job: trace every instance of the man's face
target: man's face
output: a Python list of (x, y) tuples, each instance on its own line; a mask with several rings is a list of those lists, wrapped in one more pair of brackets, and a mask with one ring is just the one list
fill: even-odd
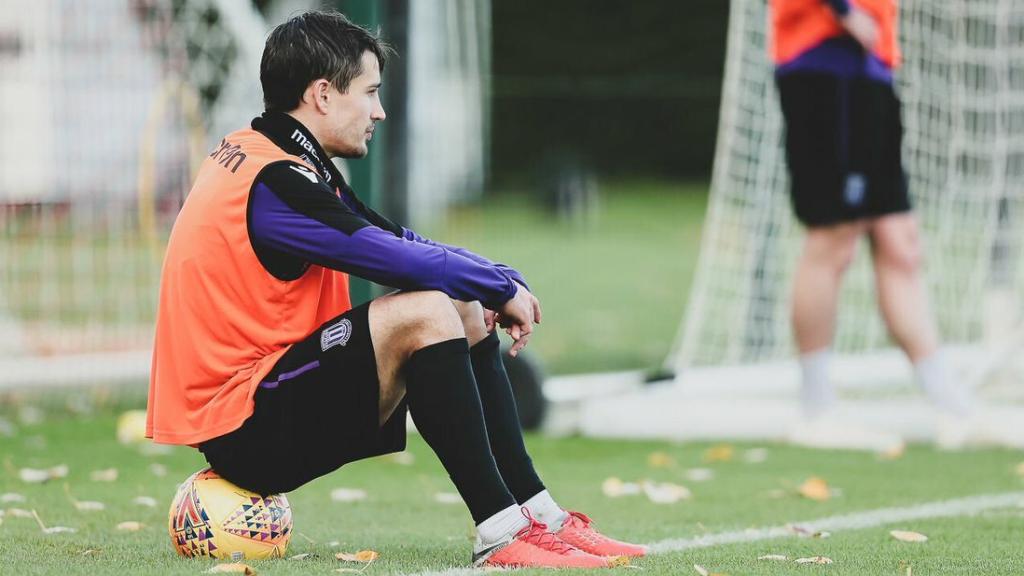
[(328, 119), (329, 128), (327, 137), (322, 144), (326, 152), (331, 156), (339, 156), (347, 158), (362, 158), (368, 153), (367, 142), (371, 139), (376, 121), (385, 120), (385, 114), (379, 98), (381, 79), (378, 60), (372, 52), (366, 50), (361, 57), (362, 72), (350, 82), (347, 92), (341, 93), (332, 86), (330, 92)]

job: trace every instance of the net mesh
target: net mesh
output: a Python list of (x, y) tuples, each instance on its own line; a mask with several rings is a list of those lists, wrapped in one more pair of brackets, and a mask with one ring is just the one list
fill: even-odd
[[(1011, 0), (906, 0), (901, 2), (900, 39), (904, 60), (897, 79), (905, 127), (904, 162), (924, 240), (928, 288), (942, 336), (949, 343), (1007, 342), (1019, 330), (1024, 278), (1021, 225), (1024, 218), (1024, 4)], [(733, 0), (730, 16), (727, 62), (712, 188), (697, 277), (669, 366), (679, 371), (689, 366), (742, 364), (791, 357), (794, 348), (788, 319), (791, 280), (800, 250), (801, 230), (791, 213), (782, 141), (783, 131), (771, 64), (766, 53), (768, 12), (764, 0)], [(846, 278), (841, 297), (835, 348), (843, 353), (860, 353), (891, 346), (876, 308), (870, 263), (863, 246)]]

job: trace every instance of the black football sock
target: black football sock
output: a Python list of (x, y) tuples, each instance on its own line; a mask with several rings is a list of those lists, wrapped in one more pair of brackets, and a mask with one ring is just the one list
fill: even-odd
[(493, 332), (470, 349), (473, 370), (482, 406), (491, 450), (501, 475), (517, 502), (522, 503), (545, 489), (544, 485), (537, 474), (524, 443), (515, 401), (510, 382), (500, 356), (500, 342), (497, 333)]
[(470, 363), (467, 339), (459, 338), (428, 346), (414, 353), (406, 365), (406, 397), (414, 423), (424, 439), (437, 455), (469, 509), (476, 524), (517, 503), (500, 475), (490, 448), (480, 399)]

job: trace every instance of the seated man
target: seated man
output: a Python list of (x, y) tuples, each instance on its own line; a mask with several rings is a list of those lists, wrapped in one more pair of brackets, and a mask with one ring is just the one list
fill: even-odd
[[(464, 250), (430, 241), (364, 207), (329, 158), (363, 158), (376, 123), (386, 118), (378, 94), (389, 46), (337, 13), (306, 12), (277, 27), (267, 39), (260, 70), (266, 111), (247, 128), (226, 136), (205, 162), (172, 230), (163, 269), (148, 409), (147, 435), (158, 442), (197, 446), (217, 473), (239, 486), (263, 494), (290, 491), (351, 461), (405, 449), (406, 410), (449, 474), (478, 527), (473, 563), (492, 566), (601, 567), (613, 564), (613, 557), (644, 555), (644, 548), (611, 540), (596, 532), (585, 515), (563, 510), (546, 490), (526, 452), (508, 379), (501, 362), (495, 324), (503, 326), (514, 341), (510, 354), (518, 354), (541, 318), (541, 307), (519, 272)], [(349, 303), (347, 273), (402, 290), (353, 309)], [(282, 455), (279, 467), (260, 466), (267, 452)]]

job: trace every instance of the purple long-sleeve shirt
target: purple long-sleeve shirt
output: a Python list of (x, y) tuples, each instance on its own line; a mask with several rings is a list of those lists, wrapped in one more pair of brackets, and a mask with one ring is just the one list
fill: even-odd
[[(874, 54), (866, 50), (851, 36), (845, 35), (827, 39), (785, 62), (780, 63), (776, 68), (776, 75), (780, 76), (798, 72), (827, 74), (847, 79), (862, 78), (891, 84), (893, 80), (892, 69)], [(851, 7), (848, 0), (821, 0), (830, 6), (838, 18), (849, 13)]]
[[(413, 290), (438, 290), (458, 300), (479, 301), (486, 307), (496, 309), (516, 295), (517, 283), (527, 286), (522, 275), (510, 267), (495, 263), (466, 249), (434, 242), (392, 222), (363, 205), (332, 166), (318, 161), (327, 156), (299, 122), (284, 114), (267, 113), (253, 121), (253, 127), (287, 151), (300, 156), (320, 169), (315, 172), (300, 163), (286, 161), (269, 164), (257, 177), (250, 193), (248, 215), (250, 241), (263, 266), (278, 279), (287, 280), (299, 277), (311, 263), (349, 273), (391, 287)], [(313, 151), (296, 147), (298, 140), (313, 143)]]

